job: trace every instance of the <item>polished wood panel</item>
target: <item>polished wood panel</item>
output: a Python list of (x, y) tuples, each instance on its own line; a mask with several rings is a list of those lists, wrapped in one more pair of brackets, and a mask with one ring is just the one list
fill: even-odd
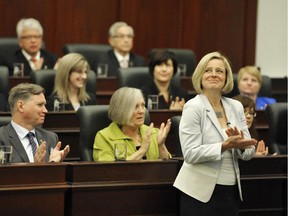
[[(229, 57), (233, 66), (237, 70), (242, 66), (255, 64), (256, 23), (257, 7), (257, 0), (244, 0), (240, 1), (222, 0), (215, 1), (205, 0), (159, 0), (155, 1), (149, 0), (142, 1), (126, 0), (87, 0), (83, 1), (71, 0), (41, 0), (41, 10), (39, 10), (39, 2), (36, 0), (29, 0), (25, 1), (17, 0), (0, 0), (0, 20), (3, 20), (10, 25), (1, 25), (0, 30), (0, 37), (16, 37), (15, 28), (18, 20), (24, 17), (35, 17), (42, 23), (44, 30), (44, 38), (47, 49), (61, 56), (63, 46), (67, 43), (96, 43), (100, 44), (107, 43), (107, 36), (109, 27), (113, 22), (121, 20), (126, 22), (133, 26), (135, 31), (134, 51), (145, 57), (150, 49), (155, 48), (186, 48), (194, 50), (199, 59), (207, 53), (212, 51), (219, 50)], [(215, 17), (217, 17), (217, 25), (215, 25)]]
[[(179, 215), (179, 191), (173, 187), (173, 183), (183, 162), (183, 157), (170, 160), (111, 162), (90, 162), (50, 163), (42, 164), (28, 163), (5, 165), (0, 165), (0, 201), (6, 205), (0, 205), (1, 215), (63, 215), (67, 216), (74, 215), (125, 215)], [(240, 206), (240, 216), (282, 216), (287, 214), (287, 156), (273, 156), (269, 157), (256, 157), (249, 161), (239, 161), (241, 176), (242, 189), (244, 200)]]
[(100, 77), (97, 77), (96, 84), (96, 93), (99, 92), (106, 92), (108, 91), (113, 92), (118, 89), (118, 81), (117, 77), (108, 77), (104, 78)]
[(71, 215), (178, 215), (179, 210), (178, 201), (179, 199), (177, 190), (172, 185), (178, 172), (178, 161), (165, 160), (167, 161), (148, 161), (97, 163), (74, 163), (68, 168), (72, 178), (67, 178), (72, 182), (71, 195), (72, 208)]
[(15, 164), (0, 166), (0, 203), (1, 201), (0, 209), (1, 215), (38, 215), (40, 214), (50, 216), (63, 216), (64, 212), (65, 194), (69, 187), (66, 181), (66, 164), (53, 164), (53, 167), (49, 164), (37, 164), (31, 163), (29, 164)]
[(244, 201), (240, 205), (241, 210), (240, 213), (241, 216), (258, 215), (280, 216), (287, 215), (287, 156), (282, 156), (256, 157), (249, 161), (245, 161), (239, 160), (240, 169), (241, 175), (241, 181), (243, 196)]
[(29, 76), (19, 77), (10, 76), (9, 79), (9, 90), (15, 86), (21, 83), (30, 83), (31, 81)]

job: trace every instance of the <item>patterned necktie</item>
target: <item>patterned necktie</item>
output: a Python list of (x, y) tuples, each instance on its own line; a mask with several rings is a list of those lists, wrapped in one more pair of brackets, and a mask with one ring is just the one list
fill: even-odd
[(37, 61), (36, 58), (32, 57), (30, 60), (34, 63)]
[(29, 143), (31, 144), (33, 153), (33, 155), (34, 157), (37, 149), (37, 145), (34, 140), (33, 138), (35, 137), (34, 133), (33, 132), (29, 132), (27, 135), (27, 136), (29, 139)]

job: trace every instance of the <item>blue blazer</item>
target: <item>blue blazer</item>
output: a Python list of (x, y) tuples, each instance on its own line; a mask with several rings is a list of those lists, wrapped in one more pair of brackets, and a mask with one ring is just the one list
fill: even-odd
[[(200, 94), (187, 102), (184, 106), (179, 127), (179, 136), (184, 159), (184, 162), (173, 185), (183, 192), (196, 199), (202, 202), (208, 202), (212, 196), (220, 171), (223, 159), (223, 154), (221, 151), (223, 141), (226, 139), (224, 133), (211, 105), (207, 98), (204, 94)], [(224, 97), (223, 96), (221, 99), (230, 127), (236, 126), (238, 129), (243, 131), (245, 138), (251, 138), (247, 127), (242, 104), (238, 101)], [(240, 181), (240, 174), (238, 162), (238, 158), (245, 160), (251, 159), (255, 153), (255, 148), (253, 147), (242, 152), (237, 149), (232, 149), (233, 162), (235, 170), (240, 197), (242, 200), (242, 195)]]
[[(9, 123), (9, 124), (0, 128), (0, 145), (5, 146), (5, 145), (10, 146), (8, 145), (13, 146), (13, 149), (11, 163), (13, 163), (30, 162), (27, 154), (16, 132), (11, 123)], [(50, 154), (51, 152), (55, 147), (58, 141), (58, 137), (56, 133), (45, 130), (39, 127), (35, 128), (35, 134), (38, 142), (39, 144), (41, 139), (46, 141), (46, 152), (45, 162), (49, 161)]]

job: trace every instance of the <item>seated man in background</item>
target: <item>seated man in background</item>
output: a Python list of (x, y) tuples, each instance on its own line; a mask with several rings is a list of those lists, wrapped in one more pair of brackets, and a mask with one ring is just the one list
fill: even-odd
[(275, 102), (277, 101), (273, 98), (258, 96), (258, 94), (260, 90), (262, 82), (262, 77), (260, 72), (257, 67), (253, 66), (247, 66), (240, 69), (238, 75), (238, 88), (241, 95), (244, 95), (250, 97), (255, 102), (256, 106), (256, 110), (265, 110), (266, 106), (269, 104), (277, 103)]
[(62, 150), (60, 150), (62, 142), (58, 141), (58, 137), (55, 133), (45, 130), (38, 126), (43, 124), (47, 110), (45, 106), (46, 102), (44, 94), (44, 89), (38, 85), (26, 83), (21, 83), (10, 90), (8, 101), (10, 107), (12, 118), (11, 123), (0, 128), (0, 145), (5, 146), (12, 146), (13, 148), (11, 163), (28, 162), (36, 162), (40, 163), (47, 162), (62, 162), (66, 157), (70, 150), (69, 144)]
[(57, 58), (56, 56), (41, 48), (42, 46), (43, 33), (43, 29), (39, 21), (33, 18), (28, 18), (26, 19), (21, 19), (16, 26), (16, 30), (18, 38), (20, 49), (16, 51), (14, 56), (12, 62), (8, 62), (7, 65), (9, 67), (10, 75), (13, 75), (13, 63), (24, 63), (24, 76), (29, 76), (32, 70), (47, 69), (52, 69), (57, 67)]
[(108, 39), (109, 43), (113, 49), (110, 50), (102, 56), (97, 59), (97, 64), (103, 63), (108, 65), (108, 76), (116, 76), (119, 67), (124, 68), (142, 66), (146, 66), (146, 62), (144, 58), (131, 52), (133, 45), (134, 31), (132, 27), (128, 25), (124, 22), (116, 22), (109, 28), (109, 37)]

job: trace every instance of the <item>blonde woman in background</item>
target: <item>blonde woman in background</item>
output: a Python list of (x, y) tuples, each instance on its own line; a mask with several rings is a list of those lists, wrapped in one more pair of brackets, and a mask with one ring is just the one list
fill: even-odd
[(81, 54), (75, 53), (71, 53), (66, 55), (62, 58), (60, 62), (56, 73), (54, 90), (52, 94), (48, 97), (47, 102), (47, 110), (54, 110), (54, 100), (55, 96), (59, 97), (59, 101), (60, 100), (65, 103), (65, 110), (78, 110), (79, 107), (85, 105), (96, 105), (96, 94), (93, 92), (87, 92), (86, 89), (87, 76), (90, 70), (89, 64), (85, 58)]
[(257, 67), (253, 66), (247, 66), (242, 68), (241, 68), (238, 73), (238, 88), (241, 95), (244, 95), (250, 97), (255, 102), (256, 106), (256, 110), (261, 110), (265, 109), (268, 104), (272, 104), (277, 102), (274, 98), (264, 97), (263, 96), (259, 97), (258, 94), (260, 90), (262, 82), (262, 77), (260, 72)]

